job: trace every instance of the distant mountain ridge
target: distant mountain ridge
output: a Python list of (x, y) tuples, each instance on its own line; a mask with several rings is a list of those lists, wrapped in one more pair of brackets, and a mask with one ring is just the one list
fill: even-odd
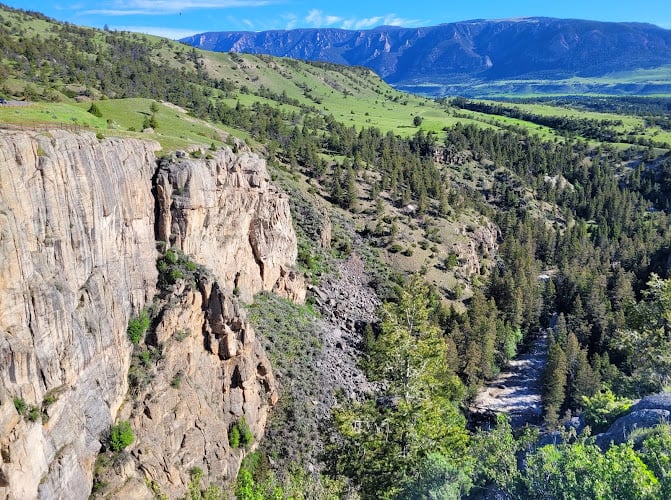
[(558, 80), (576, 77), (600, 77), (608, 74), (671, 66), (671, 31), (651, 24), (605, 22), (569, 19), (541, 18), (522, 18), (498, 20), (475, 20), (417, 28), (407, 28), (384, 26), (369, 30), (319, 29), (302, 29), (255, 32), (209, 32), (186, 38), (181, 41), (200, 48), (223, 52), (233, 51), (370, 67), (390, 84), (402, 87), (407, 85), (480, 83), (507, 80)]

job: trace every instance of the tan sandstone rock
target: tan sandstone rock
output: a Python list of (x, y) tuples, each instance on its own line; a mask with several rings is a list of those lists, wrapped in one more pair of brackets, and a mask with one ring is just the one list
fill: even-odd
[(241, 153), (238, 157), (226, 148), (215, 153), (214, 158), (206, 160), (177, 159), (163, 163), (157, 175), (156, 188), (159, 211), (157, 234), (159, 239), (191, 256), (197, 262), (211, 269), (223, 288), (236, 291), (244, 301), (250, 301), (255, 293), (274, 289), (301, 303), (305, 298), (305, 288), (301, 277), (290, 271), (295, 262), (297, 254), (296, 236), (293, 228), (288, 198), (270, 183), (264, 160), (251, 153)]
[[(129, 316), (146, 305), (155, 293), (156, 275), (154, 229), (154, 205), (151, 184), (156, 143), (127, 140), (99, 140), (91, 133), (75, 135), (56, 130), (47, 132), (4, 132), (0, 136), (0, 387), (0, 447), (4, 451), (0, 471), (0, 498), (30, 499), (39, 495), (45, 498), (87, 498), (92, 480), (92, 466), (100, 445), (99, 438), (110, 425), (127, 392), (126, 375), (131, 347), (125, 335)], [(18, 415), (12, 400), (20, 397), (26, 404), (41, 408), (47, 392), (58, 398), (43, 411), (49, 420), (32, 422)]]

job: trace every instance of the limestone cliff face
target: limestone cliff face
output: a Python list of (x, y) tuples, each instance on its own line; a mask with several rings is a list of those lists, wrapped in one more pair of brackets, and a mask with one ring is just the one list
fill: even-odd
[(275, 382), (269, 361), (237, 301), (223, 291), (212, 278), (202, 275), (197, 277), (197, 285), (178, 282), (165, 305), (153, 337), (146, 342), (160, 347), (162, 356), (155, 366), (145, 368), (150, 372), (151, 381), (138, 392), (128, 415), (137, 438), (131, 449), (128, 461), (132, 466), (121, 467), (110, 476), (103, 478), (108, 485), (103, 496), (117, 498), (153, 498), (153, 493), (146, 488), (147, 480), (159, 485), (162, 493), (173, 499), (183, 496), (191, 479), (190, 472), (195, 466), (202, 469), (205, 477), (220, 484), (235, 478), (245, 452), (244, 448), (234, 448), (229, 445), (229, 429), (244, 417), (254, 437), (252, 450), (263, 435), (269, 407), (277, 401)]
[(305, 297), (305, 287), (301, 278), (289, 269), (296, 261), (297, 250), (296, 237), (293, 229), (288, 198), (270, 184), (264, 161), (254, 154), (243, 153), (236, 157), (228, 148), (217, 152), (211, 160), (174, 159), (163, 164), (157, 175), (156, 190), (160, 216), (157, 229), (158, 239), (182, 251), (213, 271), (223, 287), (237, 292), (243, 300), (250, 301), (253, 294), (263, 290), (275, 290), (301, 303)]
[[(277, 398), (270, 364), (238, 307), (234, 289), (246, 300), (259, 290), (273, 290), (300, 301), (305, 295), (302, 280), (290, 270), (297, 254), (287, 198), (269, 184), (264, 164), (251, 154), (238, 158), (226, 149), (211, 160), (161, 161), (157, 168), (156, 143), (124, 139), (98, 141), (93, 135), (50, 132), (3, 132), (0, 141), (0, 498), (87, 498), (91, 490), (94, 462), (108, 428), (118, 417), (130, 419), (138, 436), (121, 470), (117, 470), (116, 492), (126, 498), (151, 498), (145, 479), (153, 480), (172, 496), (184, 495), (190, 467), (200, 466), (211, 480), (224, 481), (235, 475), (244, 451), (229, 448), (227, 434), (231, 425), (244, 415), (257, 441), (262, 436), (268, 408)], [(129, 318), (154, 300), (153, 309), (160, 311), (145, 347), (161, 351), (148, 383), (128, 397), (128, 370), (135, 355), (125, 332)], [(195, 285), (179, 279), (170, 291), (157, 298), (156, 235), (208, 269), (198, 268)], [(31, 415), (17, 411), (15, 401), (35, 408)]]
[[(155, 144), (131, 140), (97, 140), (93, 134), (73, 135), (58, 131), (40, 133), (1, 133), (0, 138), (0, 450), (0, 498), (24, 499), (39, 496), (53, 498), (87, 498), (92, 480), (92, 465), (100, 445), (99, 438), (112, 422), (127, 392), (126, 376), (131, 349), (125, 333), (129, 317), (154, 296), (156, 279), (154, 229), (154, 203), (151, 189)], [(16, 397), (37, 408), (34, 422), (19, 415), (13, 402)], [(56, 401), (43, 407), (44, 419), (39, 414), (47, 394)]]

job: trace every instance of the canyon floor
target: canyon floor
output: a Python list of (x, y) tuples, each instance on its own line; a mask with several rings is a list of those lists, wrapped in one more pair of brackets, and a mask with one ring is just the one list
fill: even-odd
[(502, 413), (509, 416), (513, 427), (518, 427), (528, 424), (540, 424), (542, 417), (541, 388), (541, 379), (547, 359), (549, 336), (547, 332), (542, 332), (537, 338), (528, 352), (522, 354), (510, 362), (508, 368), (485, 386), (477, 396), (470, 410), (475, 414), (488, 415), (495, 413)]

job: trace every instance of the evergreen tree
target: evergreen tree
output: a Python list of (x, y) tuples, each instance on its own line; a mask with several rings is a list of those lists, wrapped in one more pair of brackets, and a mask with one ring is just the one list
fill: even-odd
[(470, 460), (466, 453), (468, 438), (464, 418), (456, 407), (463, 396), (463, 388), (452, 367), (445, 362), (450, 358), (449, 349), (440, 330), (430, 320), (430, 292), (417, 276), (400, 292), (398, 303), (387, 303), (381, 309), (382, 323), (380, 336), (372, 342), (367, 372), (372, 379), (380, 382), (384, 390), (376, 398), (359, 403), (351, 403), (336, 412), (336, 424), (342, 439), (331, 447), (336, 472), (350, 476), (359, 484), (364, 498), (377, 498), (391, 496), (399, 492), (404, 485), (416, 484), (424, 476), (423, 469), (436, 454), (440, 456), (441, 470), (439, 477), (450, 478), (458, 468), (470, 468)]
[(548, 353), (548, 361), (543, 376), (543, 388), (542, 395), (546, 421), (552, 427), (556, 424), (565, 399), (565, 392), (567, 381), (567, 361), (566, 356), (559, 343), (555, 342), (551, 342)]

